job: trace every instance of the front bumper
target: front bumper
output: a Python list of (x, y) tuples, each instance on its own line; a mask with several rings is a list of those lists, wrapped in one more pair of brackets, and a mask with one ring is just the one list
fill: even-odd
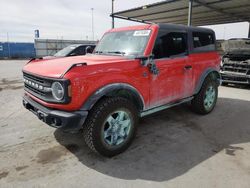
[(224, 71), (220, 71), (222, 82), (227, 83), (245, 84), (250, 84), (250, 75), (247, 75), (239, 73), (230, 72)]
[(61, 129), (65, 131), (69, 131), (70, 132), (75, 131), (73, 132), (78, 131), (81, 129), (84, 122), (85, 121), (88, 114), (88, 111), (80, 111), (68, 112), (51, 109), (44, 106), (38, 103), (28, 96), (24, 94), (23, 101), (23, 106), (30, 111), (36, 115), (40, 120), (44, 122), (50, 126)]

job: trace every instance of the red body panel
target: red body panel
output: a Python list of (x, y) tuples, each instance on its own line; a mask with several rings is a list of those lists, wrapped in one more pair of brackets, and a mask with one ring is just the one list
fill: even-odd
[(194, 78), (193, 79), (193, 83), (192, 83), (195, 87), (198, 83), (199, 79), (204, 71), (206, 70), (204, 69), (212, 68), (218, 71), (219, 71), (220, 67), (220, 59), (221, 61), (219, 54), (216, 52), (207, 52), (205, 53), (200, 53), (192, 54), (189, 56), (190, 60), (191, 63), (192, 61), (193, 70), (193, 74)]
[(189, 62), (189, 58), (187, 57), (179, 57), (181, 58), (168, 59), (170, 58), (164, 59), (156, 60), (156, 65), (159, 69), (160, 73), (159, 75), (151, 75), (151, 80), (152, 88), (150, 92), (151, 94), (151, 105), (153, 106), (157, 106), (171, 102), (172, 102), (178, 99), (188, 97), (192, 95), (193, 89), (193, 85), (191, 84), (190, 83), (192, 79), (192, 70), (187, 70), (187, 72), (184, 68)]
[[(195, 88), (202, 73), (207, 67), (212, 67), (219, 71), (219, 55), (215, 52), (208, 53), (191, 54), (187, 56), (178, 58), (156, 60), (155, 62), (160, 71), (159, 75), (155, 75), (150, 72), (148, 67), (141, 65), (141, 61), (137, 59), (131, 59), (121, 56), (93, 55), (80, 56), (41, 60), (35, 60), (27, 64), (23, 69), (23, 71), (36, 75), (53, 78), (60, 78), (63, 74), (65, 78), (70, 80), (72, 91), (72, 98), (70, 104), (60, 104), (48, 103), (37, 98), (27, 93), (29, 95), (35, 100), (47, 107), (69, 111), (79, 110), (91, 95), (104, 86), (114, 83), (125, 83), (134, 87), (140, 94), (143, 98), (145, 104), (144, 109), (147, 109), (180, 99), (188, 97), (193, 95)], [(149, 38), (148, 44), (145, 49), (144, 54), (146, 56), (150, 55), (157, 35), (158, 29), (158, 25), (143, 25), (130, 27), (114, 29), (109, 31), (110, 32), (129, 30), (151, 29), (151, 34)], [(64, 75), (64, 74), (72, 65), (78, 63), (86, 63), (86, 65), (74, 67)], [(190, 65), (194, 68), (190, 70), (185, 70), (185, 66)]]
[[(140, 65), (140, 60), (132, 60), (124, 58), (119, 56), (115, 57), (113, 56), (109, 57), (100, 55), (93, 55), (89, 56), (82, 56), (82, 62), (88, 61), (87, 66), (81, 66), (72, 68), (64, 77), (70, 80), (72, 89), (72, 98), (71, 103), (67, 104), (54, 104), (45, 102), (32, 96), (32, 98), (36, 100), (45, 106), (64, 110), (71, 111), (79, 109), (87, 98), (97, 90), (102, 87), (109, 84), (116, 83), (126, 83), (134, 87), (140, 92), (144, 99), (146, 106), (150, 105), (149, 104), (149, 85), (148, 78), (142, 77), (144, 71), (148, 72), (148, 68)], [(45, 76), (45, 74), (39, 74), (36, 72), (29, 69), (28, 65), (23, 71), (35, 73), (39, 75)], [(49, 68), (48, 71), (47, 76), (52, 77), (53, 73)], [(62, 70), (57, 74), (57, 78), (62, 74), (64, 69), (60, 69)], [(103, 61), (107, 58), (107, 62)]]
[(74, 64), (81, 63), (85, 63), (88, 65), (108, 64), (109, 63), (119, 62), (128, 61), (124, 58), (119, 56), (107, 56), (93, 55), (89, 54), (91, 55), (81, 56), (66, 57), (60, 58), (47, 59), (45, 60), (41, 59), (35, 60), (31, 62), (26, 65), (25, 66), (23, 70), (27, 72), (29, 72), (33, 74), (43, 76), (45, 77), (58, 78), (69, 68)]

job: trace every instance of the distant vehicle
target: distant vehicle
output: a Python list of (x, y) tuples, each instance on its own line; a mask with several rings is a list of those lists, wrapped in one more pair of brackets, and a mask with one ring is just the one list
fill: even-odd
[(224, 42), (223, 45), (223, 49), (224, 47), (225, 54), (222, 58), (221, 66), (221, 70), (220, 71), (222, 79), (222, 83), (225, 85), (229, 83), (238, 84), (246, 84), (250, 85), (250, 39), (248, 38), (235, 38)]
[(77, 44), (72, 44), (74, 45), (70, 45), (57, 52), (57, 53), (52, 56), (55, 57), (67, 57), (72, 56), (85, 55), (87, 53), (92, 53), (95, 47), (95, 45)]

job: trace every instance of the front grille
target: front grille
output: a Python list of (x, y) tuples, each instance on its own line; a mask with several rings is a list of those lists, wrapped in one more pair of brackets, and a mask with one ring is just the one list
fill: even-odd
[(23, 72), (24, 83), (24, 87), (25, 91), (38, 98), (44, 101), (54, 103), (69, 103), (71, 99), (68, 95), (63, 96), (65, 97), (60, 101), (58, 101), (53, 97), (51, 89), (52, 83), (56, 81), (61, 83), (65, 90), (65, 92), (67, 95), (68, 91), (68, 86), (70, 83), (70, 81), (65, 79), (58, 79), (46, 78), (29, 74), (30, 73)]
[(246, 82), (247, 84), (248, 80), (248, 79), (244, 77), (238, 77), (226, 76), (222, 76), (222, 79), (226, 81), (230, 81), (231, 79), (231, 81), (242, 82)]
[(224, 63), (223, 66), (223, 71), (227, 71), (232, 72), (240, 73), (248, 75), (250, 74), (250, 65), (246, 63)]
[(31, 75), (26, 73), (22, 73), (24, 74), (22, 75), (28, 79), (32, 80), (41, 84), (44, 84), (44, 79), (42, 78), (40, 78), (36, 76)]
[(28, 85), (28, 84), (25, 83), (24, 87), (25, 85), (25, 89), (26, 88), (31, 91), (39, 95), (44, 96), (45, 96), (45, 92), (38, 90), (40, 89), (33, 88), (33, 87)]
[(43, 100), (45, 100), (53, 97), (50, 90), (46, 90), (46, 88), (50, 88), (52, 83), (52, 81), (51, 80), (36, 76), (29, 74), (24, 72), (23, 74), (24, 80), (24, 87), (26, 91), (39, 98)]

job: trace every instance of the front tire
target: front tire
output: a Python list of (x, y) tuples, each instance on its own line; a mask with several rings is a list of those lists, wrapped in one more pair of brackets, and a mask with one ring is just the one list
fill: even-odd
[(205, 115), (206, 114), (210, 113), (214, 108), (217, 102), (218, 94), (218, 86), (215, 80), (210, 77), (210, 76), (206, 78), (203, 84), (201, 89), (197, 95), (196, 94), (194, 98), (191, 102), (191, 106), (194, 112)]
[(107, 157), (111, 157), (116, 155), (126, 150), (131, 144), (136, 132), (136, 128), (138, 123), (138, 112), (135, 106), (128, 100), (124, 98), (118, 97), (107, 97), (98, 102), (93, 108), (90, 113), (83, 128), (84, 139), (89, 148), (94, 151), (102, 155)]

